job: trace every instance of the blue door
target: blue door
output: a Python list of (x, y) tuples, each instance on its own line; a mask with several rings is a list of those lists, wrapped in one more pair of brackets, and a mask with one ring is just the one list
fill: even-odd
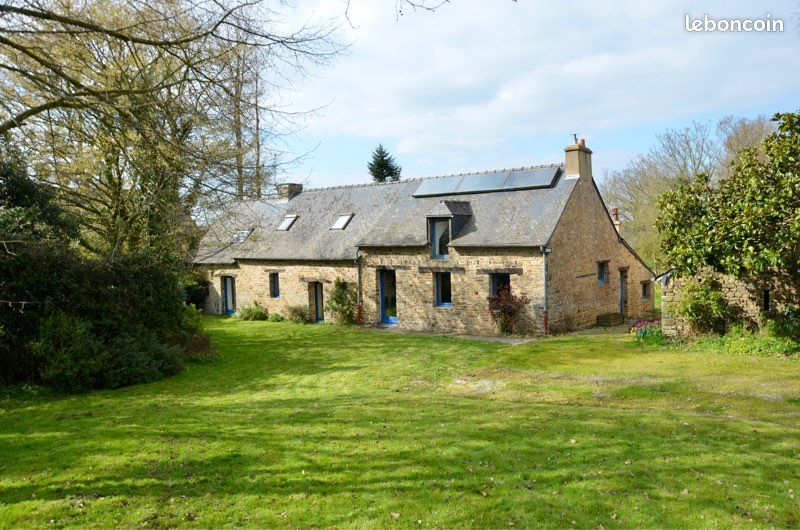
[(234, 278), (229, 276), (222, 277), (222, 293), (224, 314), (229, 315), (233, 314), (235, 311), (235, 289)]
[(396, 271), (392, 270), (382, 270), (379, 272), (380, 276), (381, 318), (381, 322), (387, 324), (396, 325), (398, 321), (397, 316), (396, 275)]
[(310, 287), (312, 298), (312, 303), (311, 307), (312, 311), (312, 317), (314, 322), (320, 322), (324, 321), (323, 292), (323, 286), (321, 282), (310, 282)]

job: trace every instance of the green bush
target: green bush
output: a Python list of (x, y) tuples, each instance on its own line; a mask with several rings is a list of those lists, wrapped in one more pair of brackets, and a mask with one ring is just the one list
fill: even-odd
[(637, 329), (635, 333), (637, 342), (644, 345), (654, 346), (658, 346), (662, 345), (666, 338), (660, 326), (661, 325), (646, 325)]
[(334, 281), (334, 284), (329, 297), (328, 307), (335, 316), (338, 323), (346, 325), (352, 325), (360, 323), (358, 320), (359, 316), (357, 297), (355, 290), (351, 288), (349, 284), (337, 277)]
[(772, 324), (774, 335), (782, 337), (789, 338), (796, 341), (800, 341), (800, 307), (792, 306), (788, 306), (781, 310)]
[(275, 312), (271, 313), (268, 319), (269, 322), (282, 322), (286, 320), (286, 319), (282, 314)]
[(118, 254), (90, 259), (81, 254), (73, 243), (80, 238), (76, 221), (60, 208), (51, 189), (28, 176), (19, 156), (8, 156), (0, 140), (0, 240), (6, 241), (6, 247), (0, 254), (0, 286), (4, 303), (0, 315), (0, 329), (5, 330), (0, 340), (0, 382), (44, 384), (63, 391), (115, 387), (156, 379), (179, 371), (184, 358), (212, 351), (197, 314), (187, 314), (180, 272), (185, 270), (184, 262), (157, 254)]
[(186, 308), (184, 321), (180, 331), (175, 342), (178, 346), (183, 348), (185, 357), (191, 360), (205, 362), (213, 360), (216, 356), (216, 352), (211, 342), (210, 334), (204, 329), (202, 319), (202, 311), (198, 309), (190, 303)]
[(734, 325), (727, 334), (721, 336), (715, 335), (705, 336), (690, 344), (688, 348), (723, 353), (741, 355), (784, 356), (793, 356), (800, 355), (800, 343), (794, 340), (785, 337), (777, 336), (767, 328), (755, 332), (746, 330), (743, 326)]
[(59, 391), (68, 392), (75, 392), (99, 387), (104, 361), (104, 347), (91, 332), (88, 322), (75, 316), (58, 312), (44, 319), (38, 337), (28, 345), (28, 351), (37, 372), (37, 377), (40, 382)]
[(89, 322), (64, 312), (57, 312), (44, 320), (38, 337), (28, 345), (28, 350), (37, 367), (38, 382), (61, 392), (77, 392), (102, 388), (115, 388), (159, 379), (180, 372), (183, 362), (183, 353), (180, 347), (164, 345), (152, 332), (143, 327), (134, 327), (104, 343), (93, 333)]
[(291, 321), (296, 323), (309, 324), (312, 322), (309, 310), (307, 307), (300, 305), (296, 305), (294, 306), (289, 306), (287, 309), (287, 319)]
[(237, 315), (241, 320), (250, 321), (265, 321), (269, 319), (269, 314), (266, 308), (261, 305), (256, 299), (252, 303), (241, 308), (237, 311)]
[(730, 327), (738, 322), (736, 315), (725, 299), (721, 287), (721, 283), (711, 275), (699, 275), (688, 280), (682, 291), (682, 297), (677, 308), (678, 315), (682, 316), (695, 332), (724, 334)]

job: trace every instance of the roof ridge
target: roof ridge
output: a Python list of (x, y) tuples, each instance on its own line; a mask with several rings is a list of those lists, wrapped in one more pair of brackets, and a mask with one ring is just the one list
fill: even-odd
[(301, 193), (342, 189), (358, 188), (376, 186), (395, 185), (410, 182), (418, 182), (428, 180), (461, 176), (518, 171), (557, 167), (561, 168), (565, 167), (565, 163), (550, 163), (548, 164), (542, 164), (509, 168), (458, 173), (421, 177), (416, 177), (394, 181), (378, 182), (371, 182), (312, 188), (305, 189)]

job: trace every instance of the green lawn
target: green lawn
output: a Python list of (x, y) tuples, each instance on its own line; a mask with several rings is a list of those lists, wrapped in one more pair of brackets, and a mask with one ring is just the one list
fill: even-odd
[(0, 400), (0, 526), (166, 527), (170, 526), (349, 527), (583, 527), (587, 528), (800, 526), (800, 361), (640, 348), (624, 335), (593, 334), (558, 337), (520, 346), (456, 339), (413, 336), (358, 329), (207, 319), (221, 358), (212, 364), (192, 365), (180, 376), (153, 384), (63, 398), (5, 397)]

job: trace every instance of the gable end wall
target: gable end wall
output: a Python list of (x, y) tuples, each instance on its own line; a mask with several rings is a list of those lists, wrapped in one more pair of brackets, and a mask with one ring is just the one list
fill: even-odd
[[(548, 313), (551, 332), (566, 331), (595, 325), (597, 315), (620, 311), (620, 269), (628, 268), (627, 317), (642, 317), (654, 309), (651, 273), (620, 240), (592, 178), (584, 176), (580, 178), (555, 229), (550, 241), (551, 252), (548, 259)], [(608, 261), (608, 281), (602, 285), (597, 283), (597, 261)], [(650, 282), (650, 299), (644, 300), (641, 295), (641, 282)]]

